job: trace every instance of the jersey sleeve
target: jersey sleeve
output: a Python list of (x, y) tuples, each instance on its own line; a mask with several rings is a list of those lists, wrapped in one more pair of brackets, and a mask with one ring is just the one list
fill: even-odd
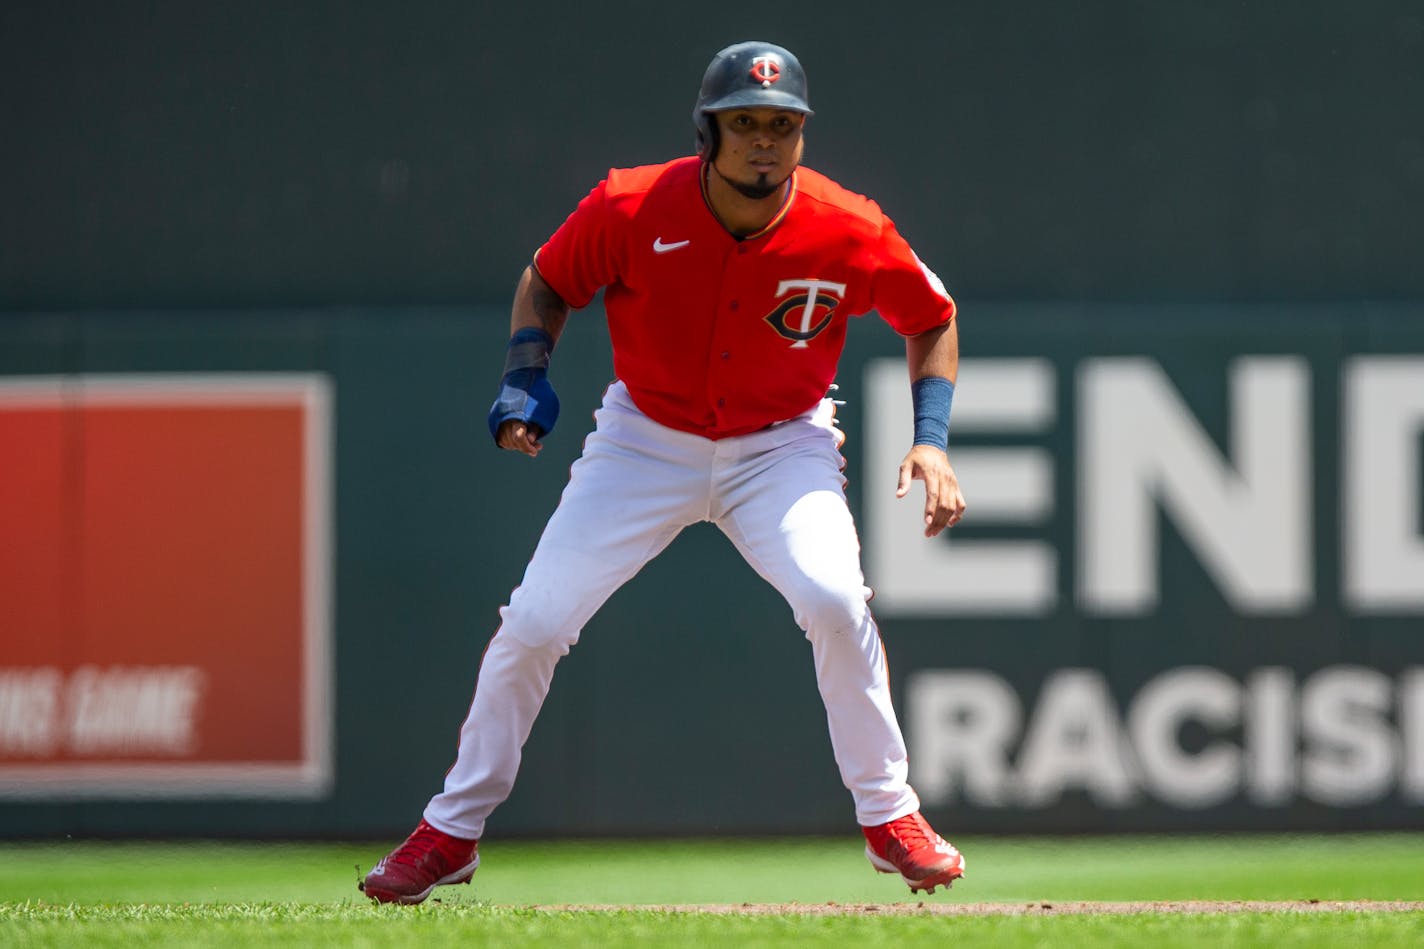
[(950, 322), (956, 315), (956, 305), (940, 278), (919, 259), (888, 217), (883, 217), (881, 238), (875, 250), (875, 274), (872, 293), (873, 306), (898, 334), (904, 336), (916, 335)]
[(595, 186), (563, 223), (535, 254), (534, 264), (539, 274), (560, 297), (573, 308), (577, 309), (587, 306), (599, 289), (615, 280), (617, 276), (610, 247), (611, 233), (606, 179)]

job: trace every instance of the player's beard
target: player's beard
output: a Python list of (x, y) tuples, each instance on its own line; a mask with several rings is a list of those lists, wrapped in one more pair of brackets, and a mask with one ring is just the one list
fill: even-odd
[(727, 184), (744, 197), (754, 200), (762, 200), (772, 196), (784, 185), (787, 179), (772, 183), (766, 173), (760, 173), (755, 183), (748, 183), (736, 181), (727, 177), (713, 162), (713, 168), (723, 180)]

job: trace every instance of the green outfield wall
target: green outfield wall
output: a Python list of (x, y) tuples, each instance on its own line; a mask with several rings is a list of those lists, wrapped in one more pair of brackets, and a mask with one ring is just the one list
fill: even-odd
[[(207, 7), (161, 0), (142, 8), (60, 0), (0, 7), (0, 702), (0, 835), (393, 835), (407, 830), (448, 766), (482, 651), (563, 484), (612, 368), (599, 306), (573, 319), (554, 367), (565, 414), (538, 461), (496, 452), (484, 425), (518, 272), (605, 169), (686, 155), (697, 80), (716, 49), (755, 34), (797, 50), (811, 77), (807, 164), (876, 199), (962, 303), (963, 368), (951, 437), (971, 511), (950, 537), (926, 542), (891, 484), (909, 429), (899, 340), (874, 319), (854, 327), (840, 380), (849, 484), (918, 789), (938, 826), (981, 832), (1420, 827), (1424, 787), (1424, 133), (1424, 17), (1415, 3), (910, 3), (869, 16), (864, 2), (789, 0), (746, 21), (645, 1), (500, 6), (452, 2)], [(508, 835), (845, 832), (853, 815), (835, 772), (806, 646), (786, 607), (711, 526), (690, 529), (603, 608), (560, 671), (515, 791), (490, 828)]]
[[(921, 539), (912, 501), (893, 501), (893, 477), (910, 429), (900, 341), (877, 319), (855, 325), (840, 378), (850, 489), (917, 785), (935, 822), (961, 832), (1420, 827), (1424, 794), (1424, 309), (1409, 306), (1004, 304), (962, 303), (963, 364), (951, 442), (970, 513), (948, 538)], [(612, 368), (598, 305), (573, 318), (553, 368), (565, 413), (539, 460), (497, 452), (483, 420), (508, 326), (504, 307), (11, 313), (0, 325), (0, 526), (5, 532), (0, 610), (0, 835), (392, 835), (411, 825), (448, 766), (483, 647), (557, 497)], [(495, 814), (491, 835), (844, 832), (854, 818), (834, 768), (807, 647), (787, 608), (710, 525), (690, 529), (606, 605), (560, 668), (512, 798)], [(104, 440), (119, 421), (146, 435)]]

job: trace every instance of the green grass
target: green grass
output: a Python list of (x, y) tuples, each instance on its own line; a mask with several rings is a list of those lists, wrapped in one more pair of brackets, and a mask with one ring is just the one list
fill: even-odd
[(637, 910), (567, 913), (500, 907), (427, 905), (414, 908), (251, 904), (234, 906), (78, 908), (0, 908), (0, 940), (9, 945), (94, 947), (146, 945), (197, 946), (347, 946), (351, 947), (668, 945), (743, 946), (959, 945), (1004, 947), (1055, 946), (1192, 947), (1243, 946), (1295, 947), (1418, 946), (1424, 938), (1424, 923), (1417, 914), (1342, 913), (1307, 918), (1276, 913), (1217, 915), (1076, 916), (1047, 918), (983, 917), (713, 916)]
[[(367, 869), (390, 844), (146, 843), (71, 842), (0, 844), (0, 946), (221, 945), (225, 946), (628, 945), (928, 945), (952, 940), (991, 946), (1424, 946), (1424, 912), (1240, 913), (1225, 915), (1144, 914), (1131, 916), (717, 915), (667, 912), (653, 907), (672, 904), (917, 904), (901, 882), (870, 871), (854, 838), (836, 840), (600, 842), (537, 843), (490, 840), (482, 849), (483, 864), (472, 886), (446, 887), (422, 907), (376, 907), (355, 891), (356, 863)], [(970, 869), (967, 879), (925, 903), (1061, 903), (1069, 901), (1220, 900), (1424, 900), (1424, 838), (1407, 834), (1309, 837), (1191, 837), (960, 840)], [(609, 911), (562, 911), (548, 907), (579, 904), (623, 906)]]

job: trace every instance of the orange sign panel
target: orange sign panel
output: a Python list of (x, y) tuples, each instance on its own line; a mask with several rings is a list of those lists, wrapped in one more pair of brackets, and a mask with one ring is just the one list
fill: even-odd
[(0, 797), (311, 797), (328, 792), (331, 783), (330, 510), (330, 394), (325, 378), (317, 375), (221, 375), (0, 378)]

